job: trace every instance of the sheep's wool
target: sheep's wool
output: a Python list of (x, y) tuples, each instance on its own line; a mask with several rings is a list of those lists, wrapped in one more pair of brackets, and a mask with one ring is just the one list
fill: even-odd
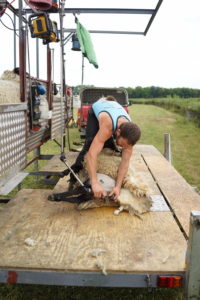
[(0, 78), (0, 104), (17, 104), (21, 103), (20, 100), (20, 92), (19, 75), (16, 74), (11, 71), (4, 71), (3, 75)]
[[(150, 210), (152, 205), (152, 201), (149, 195), (149, 190), (148, 186), (144, 183), (143, 179), (130, 167), (123, 181), (122, 186), (119, 197), (117, 202), (100, 199), (96, 199), (85, 202), (78, 205), (78, 209), (84, 209), (97, 207), (108, 206), (118, 206), (118, 209), (114, 211), (114, 214), (117, 215), (123, 210), (128, 211), (131, 215), (135, 215), (139, 217), (142, 214)], [(113, 154), (113, 152), (107, 149), (102, 151), (98, 158), (97, 163), (97, 176), (98, 180), (108, 195), (111, 190), (112, 190), (115, 185), (115, 180), (117, 176), (118, 167), (121, 160), (121, 158)], [(112, 154), (112, 159), (110, 158)]]

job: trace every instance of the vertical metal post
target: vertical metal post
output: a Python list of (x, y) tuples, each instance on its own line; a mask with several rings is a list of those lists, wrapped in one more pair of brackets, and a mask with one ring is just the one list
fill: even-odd
[(172, 163), (172, 159), (171, 148), (171, 140), (170, 135), (169, 133), (165, 133), (164, 136), (164, 157), (171, 163)]
[(56, 49), (51, 49), (51, 53), (52, 67), (52, 82), (54, 83), (55, 76), (54, 75), (54, 70), (55, 72), (54, 67), (54, 50)]
[(84, 77), (84, 56), (82, 53), (82, 74), (81, 85), (83, 85)]
[(14, 38), (13, 36), (14, 42), (14, 68), (16, 68), (16, 16), (14, 13), (14, 32), (13, 30)]
[(23, 7), (22, 0), (19, 0), (19, 66), (20, 84), (20, 98), (22, 102), (25, 102), (26, 100), (26, 31), (24, 28), (22, 19), (23, 17)]
[(22, 183), (19, 183), (17, 186), (18, 191), (20, 191), (22, 188)]
[(40, 39), (36, 38), (36, 77), (39, 78), (39, 40)]
[(64, 11), (65, 1), (63, 0), (61, 1), (60, 2), (60, 50), (61, 72), (61, 153), (64, 153), (64, 112), (64, 101), (66, 97), (65, 74), (65, 62), (64, 43), (64, 38), (63, 21), (64, 15), (65, 17)]
[(51, 54), (51, 50), (49, 46), (49, 44), (47, 44), (47, 78), (48, 86), (47, 97), (50, 110), (51, 108), (52, 110), (52, 65)]
[[(34, 157), (39, 157), (35, 160), (34, 161), (34, 170), (37, 171), (38, 171), (39, 167), (38, 169), (38, 160), (40, 156), (40, 147), (37, 148), (33, 151), (34, 155)], [(38, 181), (38, 177), (36, 174), (35, 179), (35, 181)]]
[(188, 248), (186, 260), (186, 274), (185, 295), (185, 299), (189, 300), (190, 299), (196, 300), (200, 299), (200, 211), (193, 211), (191, 212), (190, 221), (190, 231), (189, 235)]

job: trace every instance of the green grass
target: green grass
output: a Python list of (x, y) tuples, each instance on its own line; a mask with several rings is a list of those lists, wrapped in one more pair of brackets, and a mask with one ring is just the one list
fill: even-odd
[(172, 107), (181, 109), (183, 112), (187, 110), (190, 110), (194, 112), (199, 112), (200, 114), (200, 98), (186, 98), (172, 97), (168, 97), (166, 98), (152, 98), (148, 99), (142, 98), (133, 98), (129, 100), (131, 104), (132, 103), (140, 103), (147, 104), (151, 103), (156, 104), (161, 104), (166, 105), (164, 106), (168, 108)]
[(130, 113), (134, 121), (141, 127), (142, 132), (142, 136), (140, 143), (153, 145), (162, 153), (164, 153), (164, 133), (170, 133), (171, 137), (171, 142), (173, 165), (190, 184), (196, 186), (200, 191), (200, 162), (199, 158), (200, 152), (200, 130), (195, 123), (178, 114), (171, 112), (159, 107), (151, 105), (132, 105), (130, 108)]
[[(200, 159), (199, 161), (200, 129), (192, 122), (187, 120), (182, 116), (159, 107), (151, 105), (133, 105), (129, 108), (132, 119), (141, 127), (142, 133), (142, 137), (140, 143), (154, 145), (162, 154), (164, 151), (164, 133), (170, 133), (171, 137), (173, 160), (173, 165), (191, 185), (196, 185), (200, 190)], [(183, 299), (183, 290), (157, 289), (153, 289), (151, 293), (144, 289), (114, 288), (99, 288), (77, 287), (44, 286), (34, 285), (8, 285), (0, 284), (0, 300), (77, 300), (102, 300), (106, 299), (115, 300), (179, 300)], [(60, 154), (60, 149), (54, 142), (50, 141), (41, 147), (41, 154)], [(42, 185), (40, 181), (36, 182), (33, 175), (23, 181), (23, 188), (42, 188), (51, 188)], [(70, 135), (72, 140), (80, 141), (77, 129), (70, 129)], [(45, 162), (41, 161), (40, 164), (41, 167)], [(31, 165), (30, 169), (34, 169)], [(17, 192), (16, 190), (13, 194)]]
[(177, 112), (185, 117), (193, 119), (194, 122), (196, 122), (197, 126), (200, 127), (200, 98), (175, 98), (170, 97), (166, 98), (158, 98), (146, 99), (142, 98), (134, 99), (130, 99), (130, 103), (139, 104), (151, 104), (160, 106), (173, 112)]

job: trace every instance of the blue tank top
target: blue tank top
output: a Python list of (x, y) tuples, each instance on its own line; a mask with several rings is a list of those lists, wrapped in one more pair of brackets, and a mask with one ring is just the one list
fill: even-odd
[(117, 122), (120, 117), (124, 117), (130, 121), (131, 121), (131, 119), (127, 112), (125, 110), (118, 102), (105, 100), (104, 99), (100, 99), (92, 105), (92, 108), (96, 117), (98, 118), (98, 115), (102, 112), (106, 112), (110, 115), (113, 125), (113, 133), (117, 128)]

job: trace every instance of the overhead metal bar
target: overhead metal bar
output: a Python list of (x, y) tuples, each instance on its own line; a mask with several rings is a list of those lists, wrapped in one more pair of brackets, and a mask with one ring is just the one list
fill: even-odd
[[(127, 31), (112, 31), (96, 30), (87, 30), (91, 33), (96, 33), (111, 34), (131, 34), (140, 35), (144, 35), (144, 32)], [(73, 33), (76, 32), (76, 29), (64, 29), (64, 32), (69, 32)]]
[[(155, 9), (132, 9), (112, 8), (64, 8), (64, 13), (67, 14), (72, 14), (76, 15), (81, 14), (125, 14), (146, 15), (151, 15), (148, 23), (144, 31), (145, 32), (129, 31), (113, 31), (107, 30), (109, 31), (99, 30), (89, 30), (90, 33), (101, 33), (106, 34), (104, 33), (111, 34), (127, 34), (142, 35), (146, 35), (163, 1), (164, 0), (159, 0), (157, 4)], [(27, 13), (33, 13), (32, 9), (28, 8), (27, 8), (23, 10)], [(75, 29), (66, 29), (63, 31), (68, 32), (75, 32)]]
[[(83, 13), (88, 14), (125, 14), (144, 14), (151, 15), (153, 14), (155, 10), (153, 9), (124, 9), (102, 8), (65, 8), (64, 11), (64, 13), (77, 14)], [(27, 12), (25, 13), (30, 13), (34, 12), (30, 9), (28, 8), (23, 10)]]
[(144, 32), (144, 35), (146, 35), (155, 17), (158, 11), (161, 4), (162, 4), (163, 0), (159, 0), (159, 1), (150, 19), (148, 23)]
[(73, 13), (77, 14), (82, 13), (88, 13), (109, 14), (152, 14), (154, 13), (154, 9), (124, 9), (102, 8), (65, 8), (64, 12), (67, 13)]

